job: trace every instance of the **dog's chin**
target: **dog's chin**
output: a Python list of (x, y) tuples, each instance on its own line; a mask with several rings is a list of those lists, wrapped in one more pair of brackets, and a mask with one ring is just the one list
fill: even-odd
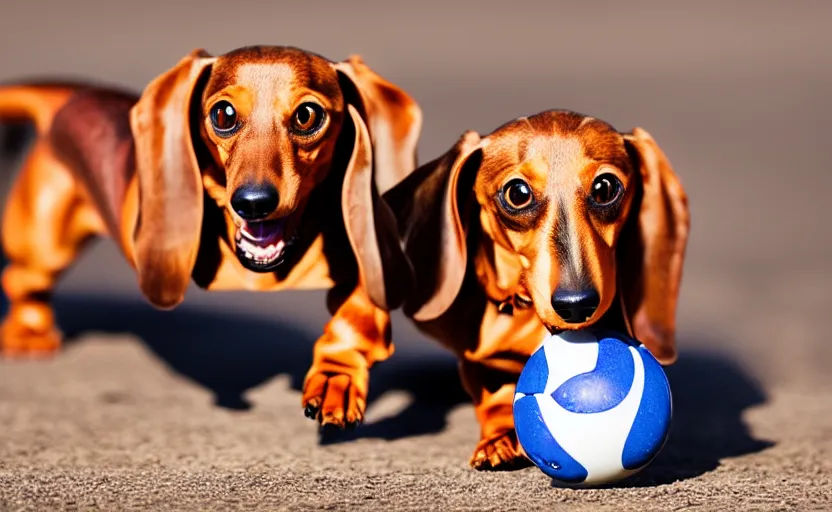
[(560, 327), (551, 325), (546, 325), (546, 327), (550, 334), (555, 335), (563, 333), (563, 332), (567, 330)]
[(595, 326), (599, 326), (599, 320), (602, 315), (594, 314), (584, 322), (576, 323), (568, 323), (561, 320), (560, 321), (544, 320), (544, 325), (551, 335), (556, 335), (568, 331), (573, 331), (586, 329)]
[(584, 322), (578, 323), (568, 323), (558, 319), (553, 320), (551, 319), (544, 320), (544, 325), (551, 335), (556, 335), (568, 331), (572, 331), (585, 329), (595, 324), (595, 314), (593, 317)]
[(249, 270), (262, 273), (274, 271), (286, 260), (286, 256), (293, 244), (293, 240), (287, 229), (290, 219), (288, 216), (275, 220), (243, 223), (237, 230), (235, 238), (236, 244), (236, 255), (243, 266)]

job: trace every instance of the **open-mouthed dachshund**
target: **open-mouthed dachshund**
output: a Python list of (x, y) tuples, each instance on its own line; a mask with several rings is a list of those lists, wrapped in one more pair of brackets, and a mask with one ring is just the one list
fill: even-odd
[(246, 47), (215, 57), (197, 49), (150, 83), (140, 97), (105, 87), (52, 84), (0, 87), (0, 119), (33, 120), (39, 135), (10, 194), (2, 224), (2, 243), (9, 262), (1, 282), (10, 302), (10, 311), (0, 327), (0, 347), (6, 355), (48, 354), (60, 346), (61, 338), (49, 300), (58, 278), (75, 260), (86, 241), (95, 236), (111, 236), (137, 274), (141, 291), (153, 305), (166, 310), (180, 304), (191, 281), (208, 290), (330, 289), (327, 304), (333, 316), (314, 348), (314, 359), (304, 386), (303, 406), (321, 422), (342, 426), (359, 422), (364, 414), (369, 365), (392, 354), (388, 311), (402, 301), (382, 270), (380, 248), (391, 246), (397, 237), (394, 218), (379, 197), (415, 169), (422, 111), (409, 95), (371, 70), (358, 56), (336, 63), (311, 53), (288, 47)]
[(514, 431), (512, 411), (515, 384), (525, 363), (549, 332), (578, 329), (597, 324), (634, 335), (665, 365), (675, 361), (675, 315), (689, 228), (687, 197), (670, 164), (652, 137), (641, 128), (623, 134), (601, 120), (567, 111), (548, 111), (507, 123), (485, 137), (469, 131), (443, 156), (422, 166), (382, 197), (396, 213), (401, 243), (415, 273), (415, 285), (404, 301), (403, 310), (422, 330), (452, 350), (459, 359), (462, 382), (473, 400), (482, 435), (470, 463), (478, 469), (503, 468), (525, 461)]

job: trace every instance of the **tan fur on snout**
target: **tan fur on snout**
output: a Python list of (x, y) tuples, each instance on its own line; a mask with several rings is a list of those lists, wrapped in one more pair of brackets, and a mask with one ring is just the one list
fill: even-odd
[[(337, 137), (330, 135), (340, 133), (344, 117), (345, 102), (336, 74), (328, 63), (320, 59), (311, 59), (299, 66), (288, 59), (274, 58), (272, 62), (244, 63), (222, 67), (216, 65), (203, 93), (203, 105), (207, 109), (221, 101), (227, 101), (235, 107), (243, 126), (232, 137), (219, 137), (211, 127), (210, 112), (203, 111), (202, 135), (211, 142), (210, 147), (216, 159), (225, 168), (223, 185), (212, 177), (211, 189), (219, 196), (222, 190), (222, 204), (228, 205), (234, 190), (250, 184), (273, 186), (278, 192), (280, 200), (278, 208), (270, 217), (277, 218), (296, 212), (315, 187), (324, 179), (332, 163)], [(313, 102), (321, 106), (327, 114), (323, 127), (314, 141), (304, 141), (292, 135), (290, 118), (299, 106), (306, 102)]]
[[(554, 121), (546, 134), (537, 119), (521, 119), (511, 125), (517, 132), (507, 137), (504, 130), (483, 139), (483, 163), (474, 187), (475, 196), (480, 209), (480, 225), (485, 236), (503, 249), (515, 255), (522, 269), (517, 285), (526, 290), (539, 317), (552, 330), (580, 329), (594, 322), (613, 302), (616, 291), (615, 244), (623, 226), (624, 215), (617, 217), (617, 222), (600, 222), (592, 213), (587, 204), (587, 194), (593, 179), (601, 173), (613, 173), (625, 183), (632, 178), (632, 168), (627, 160), (623, 137), (602, 122), (588, 117), (574, 127), (574, 119), (566, 118), (559, 123)], [(595, 315), (580, 323), (568, 323), (558, 316), (552, 305), (552, 297), (559, 287), (570, 289), (592, 288), (598, 291), (601, 301)], [(523, 179), (532, 189), (538, 208), (533, 218), (523, 220), (521, 227), (509, 225), (512, 221), (495, 198), (506, 184), (515, 179)], [(625, 214), (630, 203), (625, 196), (621, 210)], [(608, 154), (599, 154), (598, 146), (607, 146)], [(508, 150), (504, 137), (517, 146)], [(521, 144), (512, 137), (524, 137)]]

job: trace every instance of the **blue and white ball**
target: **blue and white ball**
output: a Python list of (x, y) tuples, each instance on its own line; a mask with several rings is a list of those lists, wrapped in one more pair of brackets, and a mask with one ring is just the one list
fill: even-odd
[(529, 458), (545, 473), (558, 482), (571, 486), (584, 486), (610, 483), (634, 474), (649, 464), (663, 447), (668, 435), (672, 416), (672, 402), (669, 384), (662, 367), (643, 345), (622, 334), (599, 330), (566, 331), (549, 337), (527, 362), (518, 380), (513, 411), (518, 439)]

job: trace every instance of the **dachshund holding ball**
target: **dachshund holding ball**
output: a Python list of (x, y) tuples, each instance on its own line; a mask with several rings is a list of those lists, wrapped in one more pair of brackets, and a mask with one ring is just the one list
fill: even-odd
[(447, 153), (419, 168), (382, 197), (394, 209), (400, 234), (400, 247), (411, 263), (416, 283), (404, 300), (403, 310), (424, 331), (458, 356), (463, 385), (473, 399), (482, 434), (470, 462), (477, 469), (501, 469), (524, 460), (514, 429), (512, 409), (515, 385), (525, 363), (549, 332), (581, 329), (595, 324), (631, 334), (642, 342), (662, 364), (675, 361), (675, 315), (689, 228), (687, 197), (665, 154), (648, 132), (639, 128), (623, 134), (601, 120), (567, 111), (547, 111), (507, 123), (485, 137), (468, 131)]

